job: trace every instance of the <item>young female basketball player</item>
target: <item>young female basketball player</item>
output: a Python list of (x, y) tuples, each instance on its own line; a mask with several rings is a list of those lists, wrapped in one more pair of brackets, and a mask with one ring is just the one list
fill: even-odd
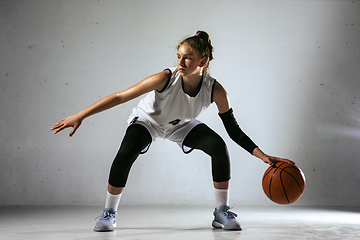
[(207, 71), (210, 62), (213, 58), (211, 42), (207, 33), (199, 30), (195, 35), (187, 38), (178, 45), (177, 56), (177, 67), (168, 69), (148, 77), (131, 87), (123, 91), (109, 95), (87, 108), (72, 116), (67, 117), (53, 126), (51, 130), (55, 130), (54, 134), (72, 126), (71, 136), (75, 133), (84, 119), (92, 115), (126, 102), (139, 96), (148, 93), (133, 110), (128, 121), (129, 125), (119, 150), (112, 164), (109, 176), (107, 197), (105, 207), (96, 224), (94, 231), (105, 231), (114, 230), (116, 223), (117, 210), (121, 196), (125, 186), (131, 166), (140, 154), (146, 152), (153, 139), (160, 137), (177, 143), (185, 153), (189, 153), (194, 149), (200, 149), (211, 157), (213, 183), (215, 190), (216, 207), (214, 213), (213, 227), (229, 230), (242, 230), (236, 218), (237, 215), (229, 210), (228, 201), (228, 194), (230, 175), (230, 162), (227, 148), (221, 137), (207, 126), (195, 118), (214, 101), (217, 106), (219, 113), (227, 132), (233, 140), (246, 150), (266, 163), (271, 164), (280, 161), (295, 164), (290, 160), (270, 156), (262, 152), (248, 136), (242, 131), (238, 125), (229, 102), (227, 93), (220, 83), (211, 77)]

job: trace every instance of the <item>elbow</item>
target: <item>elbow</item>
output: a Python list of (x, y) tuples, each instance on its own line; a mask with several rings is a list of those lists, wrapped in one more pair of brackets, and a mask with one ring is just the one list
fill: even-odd
[(236, 137), (236, 134), (230, 133), (228, 133), (228, 134), (230, 138), (231, 139), (236, 142), (236, 141), (240, 138)]
[(244, 137), (248, 136), (240, 129), (236, 130), (238, 131), (228, 131), (228, 134), (230, 138), (234, 141), (238, 141)]
[(122, 97), (120, 93), (115, 93), (113, 97), (114, 99), (115, 104), (118, 105), (124, 102)]

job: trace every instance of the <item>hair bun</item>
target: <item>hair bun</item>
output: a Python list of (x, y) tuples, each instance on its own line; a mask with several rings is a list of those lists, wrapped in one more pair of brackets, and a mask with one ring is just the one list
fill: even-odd
[(211, 44), (211, 43), (208, 33), (207, 33), (204, 31), (197, 31), (196, 34), (198, 36), (202, 39), (205, 40)]

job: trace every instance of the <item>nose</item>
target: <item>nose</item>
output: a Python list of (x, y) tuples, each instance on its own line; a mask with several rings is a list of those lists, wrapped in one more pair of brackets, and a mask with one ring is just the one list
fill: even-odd
[(182, 57), (181, 56), (178, 60), (179, 62), (180, 67), (181, 66), (185, 66), (185, 59)]

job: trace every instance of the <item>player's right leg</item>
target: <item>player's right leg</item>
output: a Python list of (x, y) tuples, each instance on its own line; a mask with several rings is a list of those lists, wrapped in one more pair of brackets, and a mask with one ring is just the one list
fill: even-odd
[(117, 210), (123, 190), (126, 184), (127, 179), (132, 165), (142, 151), (146, 147), (151, 143), (151, 136), (148, 131), (144, 126), (137, 124), (131, 124), (128, 128), (122, 142), (119, 150), (112, 164), (109, 176), (109, 183), (105, 206), (105, 207), (100, 216), (98, 216), (98, 220), (93, 231), (111, 231), (115, 229), (116, 225)]

